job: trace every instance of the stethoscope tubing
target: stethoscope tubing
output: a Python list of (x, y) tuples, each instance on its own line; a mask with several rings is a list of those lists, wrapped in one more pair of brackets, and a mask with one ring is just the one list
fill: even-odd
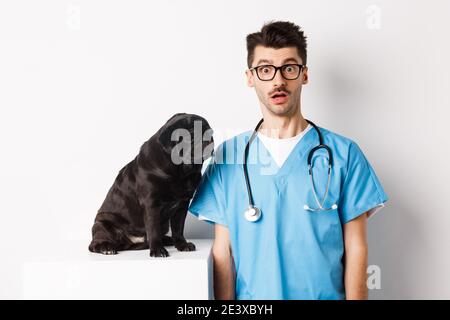
[[(315, 200), (318, 205), (318, 208), (311, 208), (305, 204), (304, 208), (305, 210), (314, 211), (328, 211), (336, 209), (338, 205), (334, 204), (329, 208), (322, 208), (328, 194), (332, 170), (333, 164), (333, 157), (331, 148), (323, 143), (323, 138), (319, 129), (312, 121), (305, 119), (314, 128), (318, 135), (319, 139), (319, 144), (317, 145), (309, 151), (307, 159), (308, 170)], [(326, 190), (323, 197), (322, 202), (318, 199), (312, 171), (312, 158), (315, 152), (320, 149), (326, 149), (328, 156), (328, 174)], [(244, 215), (247, 220), (253, 222), (259, 220), (261, 213), (259, 209), (254, 204), (253, 195), (251, 189), (247, 166), (247, 160), (250, 146), (257, 134), (259, 128), (265, 119), (261, 119), (256, 126), (250, 138), (245, 147), (243, 163), (243, 168), (248, 198), (248, 207), (245, 212)]]

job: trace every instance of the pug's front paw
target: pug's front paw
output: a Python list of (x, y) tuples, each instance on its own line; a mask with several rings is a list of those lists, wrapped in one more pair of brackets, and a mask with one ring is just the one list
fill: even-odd
[(153, 257), (168, 257), (169, 255), (168, 251), (162, 246), (157, 246), (159, 247), (154, 247), (150, 249), (150, 256)]
[(178, 251), (195, 251), (196, 249), (195, 245), (193, 243), (184, 241), (186, 242), (183, 242), (175, 244), (175, 248), (176, 247)]

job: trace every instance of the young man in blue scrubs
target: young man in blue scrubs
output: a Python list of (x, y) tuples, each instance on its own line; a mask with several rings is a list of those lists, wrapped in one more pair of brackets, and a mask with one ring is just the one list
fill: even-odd
[(385, 204), (388, 199), (373, 169), (356, 143), (352, 140), (320, 127), (324, 143), (331, 149), (333, 157), (333, 168), (327, 197), (323, 201), (323, 208), (333, 208), (327, 211), (309, 211), (306, 207), (314, 207), (326, 192), (328, 166), (327, 153), (323, 150), (313, 154), (313, 165), (315, 194), (308, 174), (307, 157), (310, 150), (319, 144), (319, 134), (303, 117), (301, 111), (301, 87), (308, 82), (307, 53), (306, 37), (298, 26), (289, 22), (272, 22), (263, 26), (262, 31), (247, 35), (248, 69), (246, 73), (249, 86), (255, 88), (264, 121), (250, 147), (248, 154), (248, 173), (254, 202), (261, 212), (261, 218), (255, 222), (247, 220), (243, 212), (249, 205), (242, 163), (244, 147), (253, 131), (247, 131), (222, 143), (217, 149), (203, 176), (189, 208), (189, 212), (215, 226), (215, 239), (213, 247), (214, 269), (214, 291), (216, 299), (367, 299), (366, 273), (368, 250), (366, 236), (366, 219)]

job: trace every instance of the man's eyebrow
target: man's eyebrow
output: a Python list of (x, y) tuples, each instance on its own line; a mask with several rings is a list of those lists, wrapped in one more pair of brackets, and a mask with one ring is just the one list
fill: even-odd
[(257, 65), (260, 65), (262, 63), (271, 64), (272, 62), (272, 60), (262, 59), (260, 59), (257, 63)]
[[(262, 63), (268, 64), (272, 64), (273, 62), (272, 60), (262, 59), (260, 59), (257, 64), (258, 65), (260, 65)], [(297, 59), (296, 59), (292, 57), (285, 59), (283, 62), (284, 65), (286, 62), (293, 62), (298, 63)]]
[(296, 59), (292, 57), (290, 58), (288, 58), (283, 61), (283, 64), (287, 62), (293, 62), (298, 63), (297, 59)]

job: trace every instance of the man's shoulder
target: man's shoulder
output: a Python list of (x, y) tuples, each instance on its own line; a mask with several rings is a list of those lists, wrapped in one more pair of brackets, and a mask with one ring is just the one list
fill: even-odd
[(332, 144), (346, 147), (350, 147), (350, 145), (355, 144), (357, 143), (352, 139), (339, 133), (333, 131), (322, 127), (318, 127), (323, 137), (325, 145), (326, 144)]
[(345, 157), (346, 157), (348, 161), (364, 161), (365, 157), (363, 149), (356, 140), (343, 135), (337, 133), (330, 130), (319, 127), (324, 139), (324, 143), (337, 150)]
[(241, 144), (243, 141), (244, 145), (248, 141), (250, 137), (253, 132), (253, 130), (246, 130), (227, 139), (222, 142), (221, 145), (224, 145), (224, 147), (228, 147), (228, 148), (233, 145), (235, 145), (240, 142)]
[(219, 144), (215, 151), (215, 159), (217, 163), (224, 164), (236, 164), (240, 157), (242, 158), (245, 147), (253, 131), (252, 130), (248, 130), (228, 138)]

